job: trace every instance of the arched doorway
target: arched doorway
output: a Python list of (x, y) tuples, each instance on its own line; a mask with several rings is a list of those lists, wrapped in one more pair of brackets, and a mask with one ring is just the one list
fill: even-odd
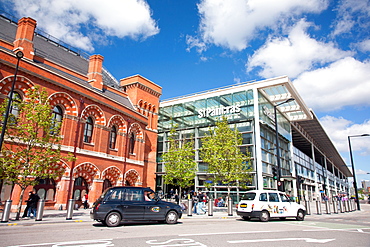
[(104, 179), (102, 191), (103, 192), (107, 189), (113, 186), (112, 185), (112, 184), (109, 179)]
[(47, 201), (54, 201), (55, 197), (56, 189), (56, 184), (53, 178), (44, 178), (46, 179), (41, 178), (37, 178), (36, 181), (38, 181), (38, 185), (34, 186), (34, 189), (41, 199), (45, 199)]
[(82, 203), (82, 197), (86, 195), (84, 194), (88, 194), (89, 190), (89, 185), (86, 180), (82, 177), (77, 177), (74, 182), (73, 194), (73, 198), (76, 202), (76, 204), (80, 207)]
[(126, 173), (125, 177), (124, 186), (139, 186), (141, 184), (140, 177), (139, 173), (136, 170), (132, 169), (127, 172)]

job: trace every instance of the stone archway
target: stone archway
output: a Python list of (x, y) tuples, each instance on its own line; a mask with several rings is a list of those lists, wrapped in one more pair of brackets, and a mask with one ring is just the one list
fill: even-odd
[(117, 167), (113, 166), (106, 168), (102, 173), (103, 184), (102, 191), (102, 192), (106, 189), (110, 187), (118, 185), (117, 184), (117, 182), (122, 173), (121, 172)]
[(100, 171), (94, 164), (90, 163), (82, 163), (75, 167), (73, 171), (74, 184), (73, 189), (73, 197), (76, 201), (76, 205), (77, 204), (79, 208), (82, 204), (82, 197), (89, 193), (91, 188), (93, 187), (93, 183), (94, 179), (100, 179)]
[(132, 169), (128, 171), (127, 171), (124, 177), (124, 185), (127, 186), (138, 186), (142, 185), (142, 184), (141, 180), (140, 175), (136, 170)]

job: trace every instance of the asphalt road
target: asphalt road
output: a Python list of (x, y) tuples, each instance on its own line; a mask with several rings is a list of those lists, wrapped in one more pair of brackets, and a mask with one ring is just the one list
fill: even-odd
[(370, 246), (370, 205), (366, 205), (364, 210), (354, 212), (325, 215), (318, 215), (314, 214), (307, 216), (305, 221), (285, 220), (273, 220), (269, 222), (260, 222), (256, 220), (244, 221), (236, 217), (185, 217), (176, 225), (161, 224), (148, 222), (144, 223), (127, 223), (115, 228), (109, 228), (88, 219), (82, 220), (60, 222), (56, 221), (44, 222), (40, 224), (30, 222), (26, 224), (11, 225), (0, 227), (0, 246), (20, 246), (87, 247), (124, 246), (147, 247), (151, 246), (155, 247), (204, 246), (296, 246)]

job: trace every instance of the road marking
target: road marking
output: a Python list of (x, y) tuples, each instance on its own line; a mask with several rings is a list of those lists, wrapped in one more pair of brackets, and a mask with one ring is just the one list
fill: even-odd
[(180, 246), (199, 247), (207, 247), (207, 246), (203, 244), (192, 239), (171, 239), (163, 242), (158, 242), (158, 240), (150, 240), (146, 241), (146, 243), (151, 245), (151, 247), (171, 247)]
[(18, 224), (16, 223), (8, 223), (7, 226), (16, 226)]
[(283, 238), (279, 239), (262, 239), (246, 240), (242, 240), (226, 241), (229, 243), (251, 243), (264, 242), (268, 242), (285, 241), (304, 241), (308, 243), (325, 243), (336, 240), (334, 239), (321, 239), (303, 238)]
[(177, 236), (197, 236), (214, 235), (221, 235), (238, 234), (243, 234), (260, 233), (267, 233), (280, 232), (284, 232), (286, 231), (282, 231), (278, 230), (280, 231), (252, 231), (234, 232), (223, 232), (209, 233), (205, 233), (187, 234), (181, 234)]
[(65, 242), (47, 243), (29, 244), (23, 245), (7, 246), (10, 247), (23, 247), (42, 246), (46, 246), (50, 245), (53, 247), (61, 247), (65, 246), (71, 247), (75, 246), (76, 247), (110, 247), (115, 245), (110, 241), (114, 239), (99, 239), (97, 240), (89, 240), (73, 241)]
[(318, 228), (335, 229), (339, 230), (340, 229), (359, 229), (368, 228), (368, 227), (360, 225), (348, 224), (341, 223), (327, 222), (318, 222), (306, 221), (303, 221), (299, 222), (283, 222), (290, 225), (296, 225), (312, 227)]

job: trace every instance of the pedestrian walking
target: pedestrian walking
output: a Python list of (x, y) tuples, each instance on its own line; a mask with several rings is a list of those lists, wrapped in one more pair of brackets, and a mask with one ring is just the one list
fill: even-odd
[(192, 200), (193, 202), (193, 213), (196, 214), (197, 214), (197, 210), (198, 204), (199, 201), (198, 196), (196, 192), (195, 193), (194, 191)]
[(32, 192), (29, 192), (29, 196), (27, 200), (25, 201), (26, 203), (26, 207), (23, 213), (22, 218), (28, 217), (28, 213), (30, 209), (30, 204), (31, 204), (30, 200), (32, 195)]
[(36, 217), (37, 205), (40, 198), (38, 195), (32, 192), (30, 192), (31, 194), (29, 199), (30, 205), (28, 212), (28, 217), (31, 217), (31, 213), (33, 218), (34, 217)]
[(88, 209), (89, 208), (88, 199), (88, 193), (86, 193), (83, 197), (83, 201), (84, 209)]
[(198, 208), (197, 213), (200, 214), (202, 212), (204, 214), (206, 213), (205, 206), (206, 201), (206, 197), (205, 193), (203, 193), (199, 191), (198, 198)]

